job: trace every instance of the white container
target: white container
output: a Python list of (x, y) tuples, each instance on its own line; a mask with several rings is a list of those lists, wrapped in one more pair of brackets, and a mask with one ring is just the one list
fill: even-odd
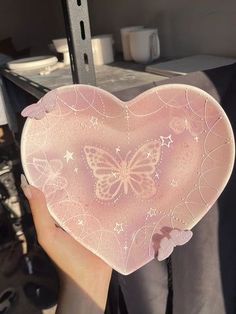
[(70, 63), (70, 56), (69, 51), (65, 52), (63, 54), (63, 61), (64, 65), (69, 65)]
[(160, 57), (160, 44), (157, 29), (153, 28), (154, 29), (148, 28), (144, 29), (133, 31), (129, 33), (130, 49), (132, 58), (135, 62), (142, 63), (147, 63), (157, 59)]
[(143, 28), (145, 26), (130, 26), (132, 27), (128, 27), (122, 28), (120, 30), (121, 34), (121, 38), (123, 54), (124, 60), (128, 61), (132, 60), (132, 58), (130, 50), (129, 33), (132, 31), (138, 30)]
[(110, 34), (105, 34), (107, 35), (103, 35), (95, 36), (91, 38), (92, 46), (93, 57), (94, 63), (95, 65), (99, 65), (108, 64), (114, 62), (113, 42), (113, 36)]
[(20, 72), (38, 70), (45, 69), (54, 65), (57, 64), (58, 60), (55, 56), (38, 56), (36, 57), (32, 57), (15, 60), (11, 61), (7, 63), (8, 68), (12, 70), (13, 71)]
[(52, 41), (55, 48), (57, 52), (61, 53), (68, 52), (69, 50), (67, 40), (67, 38), (62, 38), (58, 39), (53, 39)]

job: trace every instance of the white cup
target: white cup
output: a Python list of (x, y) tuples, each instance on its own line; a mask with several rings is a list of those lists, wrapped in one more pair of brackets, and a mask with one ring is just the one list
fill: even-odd
[(111, 34), (105, 34), (107, 35), (103, 35), (95, 36), (91, 38), (92, 46), (93, 57), (94, 63), (95, 65), (99, 65), (108, 64), (114, 62), (114, 58), (113, 45), (114, 42), (113, 37)]
[(53, 39), (52, 41), (55, 48), (58, 53), (63, 53), (69, 51), (67, 40), (67, 38), (61, 38), (59, 39)]
[(121, 28), (120, 33), (121, 31), (121, 38), (123, 54), (124, 60), (128, 61), (132, 60), (131, 54), (130, 51), (129, 34), (132, 31), (138, 30), (143, 28), (145, 26), (131, 26), (133, 27), (129, 27)]
[(65, 52), (63, 54), (63, 61), (64, 65), (69, 65), (70, 63), (70, 56), (69, 51)]
[(147, 63), (157, 59), (160, 57), (160, 44), (157, 29), (144, 28), (144, 29), (133, 31), (129, 33), (130, 49), (132, 58), (135, 62), (142, 63)]

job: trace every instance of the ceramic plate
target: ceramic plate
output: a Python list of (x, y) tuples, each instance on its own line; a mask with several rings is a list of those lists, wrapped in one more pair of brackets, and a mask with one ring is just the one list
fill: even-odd
[(188, 241), (192, 235), (190, 229), (200, 221), (220, 195), (228, 181), (233, 167), (234, 157), (234, 139), (230, 122), (220, 105), (207, 93), (197, 88), (185, 85), (165, 85), (151, 89), (128, 102), (123, 102), (106, 91), (91, 86), (74, 85), (57, 89), (48, 93), (37, 103), (26, 108), (22, 114), (29, 117), (24, 126), (21, 145), (22, 161), (25, 173), (29, 183), (41, 189), (45, 194), (49, 211), (56, 221), (74, 238), (105, 261), (120, 273), (129, 274), (149, 262), (156, 256), (161, 260), (170, 255), (176, 245), (181, 245)]

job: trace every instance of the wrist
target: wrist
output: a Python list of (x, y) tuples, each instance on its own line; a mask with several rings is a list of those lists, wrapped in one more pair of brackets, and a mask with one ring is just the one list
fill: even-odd
[(58, 308), (62, 311), (58, 311), (57, 313), (64, 313), (64, 307), (68, 300), (70, 300), (70, 305), (75, 308), (75, 312), (80, 314), (85, 313), (85, 314), (89, 313), (93, 314), (94, 313), (103, 313), (105, 309), (107, 298), (112, 269), (107, 265), (105, 263), (103, 267), (97, 267), (91, 271), (86, 270), (77, 272), (72, 278), (66, 274), (61, 272), (60, 275), (60, 292), (61, 290), (59, 306)]

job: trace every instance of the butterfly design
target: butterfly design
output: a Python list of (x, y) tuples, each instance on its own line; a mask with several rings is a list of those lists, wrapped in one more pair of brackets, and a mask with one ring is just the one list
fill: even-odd
[(196, 136), (201, 134), (203, 132), (204, 128), (204, 124), (202, 120), (198, 117), (189, 114), (188, 116), (178, 117), (177, 116), (173, 117), (169, 124), (169, 126), (176, 134), (180, 134), (186, 130), (189, 131), (192, 136)]
[(136, 151), (132, 157), (128, 159), (132, 151), (128, 151), (124, 160), (118, 153), (117, 156), (119, 158), (114, 158), (110, 153), (100, 148), (92, 146), (85, 146), (84, 151), (88, 165), (92, 171), (95, 178), (97, 179), (95, 192), (98, 199), (105, 201), (111, 200), (117, 197), (122, 190), (127, 195), (130, 189), (137, 196), (144, 199), (150, 198), (156, 194), (156, 184), (151, 176), (154, 172), (156, 166), (160, 159), (161, 149), (161, 145), (159, 140), (152, 140), (143, 145)]
[(48, 196), (56, 192), (56, 191), (64, 189), (67, 185), (68, 183), (66, 179), (60, 175), (61, 171), (63, 167), (63, 162), (62, 164), (61, 160), (55, 159), (50, 160), (35, 158), (33, 158), (33, 164), (35, 168), (45, 180), (43, 187), (43, 192)]
[(46, 113), (48, 113), (52, 111), (55, 108), (56, 104), (56, 96), (54, 92), (52, 91), (51, 91), (42, 98), (36, 103), (34, 103), (30, 105), (23, 109), (23, 110), (21, 113), (22, 116), (25, 117), (33, 118), (39, 120), (45, 117)]
[(180, 246), (185, 244), (191, 239), (193, 235), (192, 231), (188, 230), (171, 229), (169, 233), (164, 235), (160, 240), (159, 247), (157, 251), (157, 256), (155, 257), (159, 260), (157, 261), (162, 261), (171, 255), (173, 251), (176, 246)]
[(46, 111), (44, 106), (41, 106), (43, 105), (39, 103), (35, 103), (26, 107), (21, 113), (22, 116), (25, 117), (34, 118), (38, 120), (43, 118), (46, 114)]

